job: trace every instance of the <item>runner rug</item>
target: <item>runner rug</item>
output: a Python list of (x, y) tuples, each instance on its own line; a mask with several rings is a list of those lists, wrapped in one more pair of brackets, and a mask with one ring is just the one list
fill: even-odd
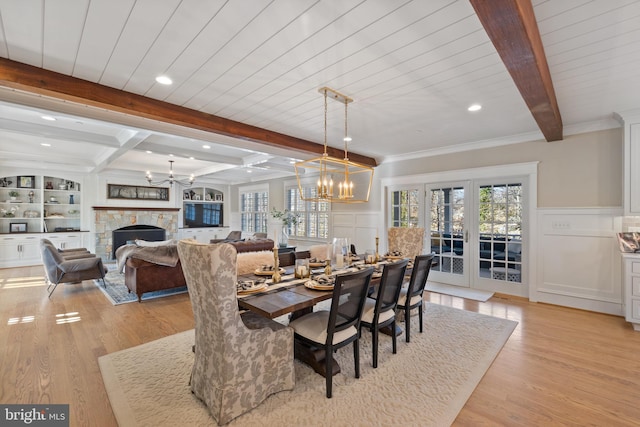
[[(228, 426), (305, 426), (400, 425), (447, 426), (451, 424), (517, 325), (516, 322), (428, 303), (425, 308), (424, 333), (419, 333), (417, 316), (412, 316), (412, 334), (410, 344), (399, 338), (397, 355), (391, 354), (391, 339), (383, 335), (380, 340), (378, 369), (371, 367), (371, 334), (363, 330), (361, 344), (361, 379), (354, 378), (352, 345), (342, 348), (335, 355), (343, 371), (333, 379), (333, 399), (325, 398), (325, 379), (297, 360), (295, 366), (296, 384), (294, 390), (281, 392), (271, 396), (255, 409), (235, 419)], [(192, 330), (101, 357), (99, 363), (111, 406), (120, 426), (217, 426), (203, 404), (190, 393), (189, 381), (193, 360), (194, 334)]]

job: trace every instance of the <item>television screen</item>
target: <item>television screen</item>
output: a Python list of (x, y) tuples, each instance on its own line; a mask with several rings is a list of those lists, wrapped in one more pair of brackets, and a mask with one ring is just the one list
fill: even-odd
[(223, 227), (223, 205), (220, 203), (183, 203), (183, 225), (185, 228), (208, 227)]

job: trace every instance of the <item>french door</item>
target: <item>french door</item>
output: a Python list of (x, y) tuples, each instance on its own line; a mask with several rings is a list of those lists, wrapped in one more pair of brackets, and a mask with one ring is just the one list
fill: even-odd
[(429, 279), (441, 283), (524, 296), (528, 294), (528, 288), (523, 285), (523, 233), (526, 224), (524, 212), (524, 188), (522, 179), (493, 179), (429, 184), (425, 184), (425, 194), (427, 234), (425, 244), (427, 250), (435, 254), (434, 261)]
[(469, 262), (470, 258), (469, 243), (469, 221), (466, 212), (470, 203), (468, 181), (443, 184), (427, 184), (425, 190), (428, 216), (427, 221), (427, 250), (435, 254), (430, 274), (430, 280), (453, 285), (470, 287), (470, 273)]

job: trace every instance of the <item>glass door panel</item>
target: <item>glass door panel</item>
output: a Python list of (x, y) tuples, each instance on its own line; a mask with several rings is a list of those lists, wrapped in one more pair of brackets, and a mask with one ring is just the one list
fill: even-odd
[(427, 201), (429, 205), (429, 215), (431, 252), (435, 253), (434, 262), (431, 269), (430, 277), (435, 281), (462, 286), (469, 286), (468, 256), (467, 245), (468, 235), (466, 231), (465, 206), (466, 200), (465, 184), (447, 186), (427, 185)]
[(479, 251), (478, 266), (478, 277), (480, 282), (487, 281), (484, 287), (497, 291), (502, 291), (511, 294), (520, 294), (513, 286), (521, 286), (522, 282), (523, 215), (523, 187), (521, 183), (499, 183), (501, 184), (479, 185), (477, 194), (479, 199), (478, 212), (478, 247)]

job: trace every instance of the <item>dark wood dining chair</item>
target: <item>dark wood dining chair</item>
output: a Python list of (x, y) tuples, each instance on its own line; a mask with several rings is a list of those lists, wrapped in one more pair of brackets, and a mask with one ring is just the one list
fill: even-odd
[(331, 356), (334, 351), (353, 342), (355, 374), (356, 379), (360, 377), (359, 353), (359, 325), (371, 277), (373, 272), (373, 268), (368, 268), (360, 271), (338, 275), (335, 282), (330, 311), (322, 310), (304, 315), (290, 322), (289, 326), (295, 330), (295, 345), (324, 348), (325, 362), (326, 396), (331, 399), (332, 395), (333, 360)]
[(405, 320), (405, 334), (406, 342), (410, 342), (410, 311), (415, 308), (419, 308), (419, 317), (420, 333), (423, 333), (423, 294), (434, 256), (432, 253), (427, 255), (419, 255), (415, 257), (411, 277), (407, 288), (402, 289), (399, 297), (397, 306), (399, 310), (404, 310)]
[[(409, 260), (405, 259), (395, 263), (385, 265), (377, 292), (377, 300), (367, 296), (365, 303), (360, 325), (360, 329), (369, 328), (372, 334), (372, 360), (373, 368), (377, 368), (378, 362), (378, 348), (379, 332), (381, 328), (390, 326), (391, 331), (395, 331), (396, 307), (402, 287), (405, 273)], [(396, 340), (396, 334), (392, 332), (392, 353), (396, 354), (397, 349)]]

